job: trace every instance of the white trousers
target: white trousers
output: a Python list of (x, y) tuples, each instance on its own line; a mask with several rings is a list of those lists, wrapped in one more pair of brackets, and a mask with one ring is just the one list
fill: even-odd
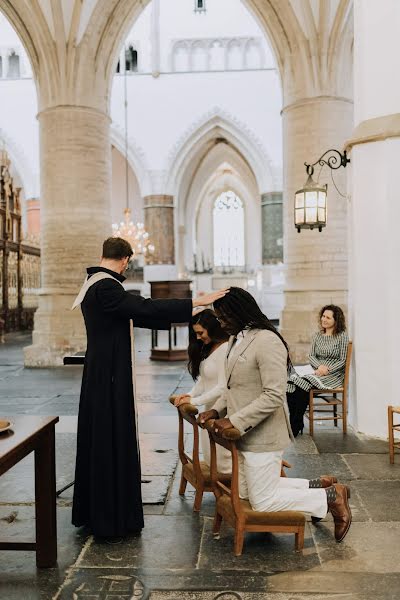
[(290, 510), (299, 511), (315, 517), (324, 518), (327, 513), (327, 497), (324, 489), (309, 489), (309, 481), (305, 479), (290, 478), (280, 477), (283, 451), (259, 453), (239, 451), (239, 494), (241, 498), (248, 499), (254, 511), (268, 511), (272, 512)]

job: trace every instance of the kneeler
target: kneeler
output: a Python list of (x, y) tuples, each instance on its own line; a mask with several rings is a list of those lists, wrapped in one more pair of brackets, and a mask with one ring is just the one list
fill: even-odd
[[(227, 429), (218, 434), (214, 431), (213, 426), (214, 420), (206, 421), (206, 427), (208, 431), (211, 445), (211, 478), (213, 489), (216, 499), (216, 508), (213, 529), (214, 536), (218, 539), (221, 526), (223, 520), (235, 529), (234, 546), (234, 554), (239, 557), (242, 553), (245, 532), (295, 533), (295, 548), (297, 552), (304, 548), (304, 539), (305, 517), (303, 513), (296, 511), (261, 512), (253, 510), (249, 502), (239, 497), (239, 475), (238, 452), (236, 443), (240, 436), (240, 432), (234, 428)], [(217, 469), (216, 443), (231, 451), (232, 461), (232, 475), (230, 488), (219, 477)]]
[[(178, 448), (182, 471), (179, 492), (180, 495), (184, 495), (188, 481), (196, 490), (193, 512), (200, 512), (204, 492), (213, 492), (210, 467), (206, 462), (200, 460), (199, 445), (199, 426), (196, 420), (198, 410), (196, 406), (187, 403), (177, 407), (179, 423), (178, 438)], [(190, 423), (193, 433), (193, 447), (191, 455), (185, 450), (184, 429), (184, 422)], [(231, 474), (218, 474), (219, 480), (223, 482), (228, 487), (230, 486)], [(292, 466), (284, 460), (282, 463), (281, 476), (286, 476), (284, 469)], [(171, 396), (169, 400), (172, 405), (174, 405), (175, 396)]]

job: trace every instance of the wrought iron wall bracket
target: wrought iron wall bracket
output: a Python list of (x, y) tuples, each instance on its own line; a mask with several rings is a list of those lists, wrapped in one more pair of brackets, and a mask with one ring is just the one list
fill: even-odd
[(308, 175), (312, 175), (314, 172), (314, 168), (318, 163), (321, 167), (327, 165), (331, 169), (335, 170), (341, 167), (345, 167), (351, 161), (347, 156), (346, 150), (343, 151), (343, 153), (335, 149), (330, 149), (325, 152), (315, 163), (309, 164), (305, 162), (306, 171)]

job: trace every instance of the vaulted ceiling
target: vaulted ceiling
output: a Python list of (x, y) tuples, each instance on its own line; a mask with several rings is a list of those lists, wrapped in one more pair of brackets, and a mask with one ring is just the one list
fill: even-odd
[[(30, 57), (38, 88), (40, 109), (66, 103), (89, 105), (102, 110), (108, 110), (111, 81), (120, 48), (134, 21), (150, 0), (29, 0), (3, 0), (0, 7), (18, 32)], [(285, 104), (304, 97), (319, 95), (349, 95), (349, 78), (351, 74), (353, 29), (352, 18), (352, 0), (246, 0), (245, 3), (263, 28), (273, 47), (281, 76)]]

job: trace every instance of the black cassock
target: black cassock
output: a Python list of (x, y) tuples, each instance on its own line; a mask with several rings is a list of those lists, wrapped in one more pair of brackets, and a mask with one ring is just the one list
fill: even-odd
[[(87, 526), (97, 536), (123, 536), (140, 529), (144, 526), (141, 492), (141, 472), (133, 393), (130, 330), (130, 318), (135, 326), (154, 329), (168, 329), (172, 322), (191, 322), (192, 300), (152, 300), (129, 294), (117, 281), (107, 278), (93, 284), (87, 292), (81, 306), (87, 331), (87, 345), (81, 391), (78, 422), (76, 467), (72, 517), (72, 523), (77, 526)], [(89, 276), (99, 272), (105, 272), (122, 282), (126, 278), (114, 272), (100, 267), (92, 267), (87, 270)]]

